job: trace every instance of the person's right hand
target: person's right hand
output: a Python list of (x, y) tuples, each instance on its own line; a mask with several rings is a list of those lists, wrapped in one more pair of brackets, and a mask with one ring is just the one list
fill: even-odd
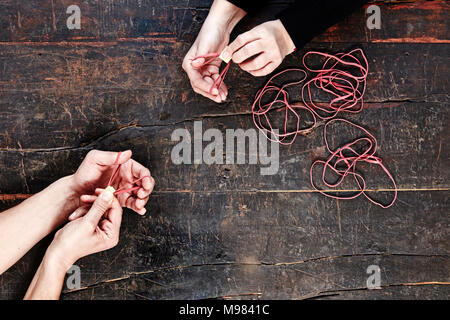
[(231, 31), (240, 19), (245, 15), (245, 11), (225, 0), (215, 0), (210, 10), (209, 14), (202, 27), (194, 43), (186, 55), (183, 61), (182, 67), (189, 77), (191, 85), (194, 91), (218, 103), (222, 102), (226, 99), (228, 92), (226, 85), (222, 83), (219, 89), (215, 88), (210, 92), (211, 87), (220, 74), (219, 70), (222, 60), (216, 59), (207, 65), (203, 65), (205, 58), (193, 59), (198, 56), (216, 52), (220, 52), (228, 45)]
[(60, 265), (68, 268), (72, 265), (79, 259), (85, 256), (112, 248), (118, 244), (122, 214), (122, 207), (111, 191), (107, 190), (103, 190), (99, 197), (95, 201), (88, 211), (78, 212), (78, 218), (70, 222), (57, 232), (52, 242), (47, 251), (50, 257)]

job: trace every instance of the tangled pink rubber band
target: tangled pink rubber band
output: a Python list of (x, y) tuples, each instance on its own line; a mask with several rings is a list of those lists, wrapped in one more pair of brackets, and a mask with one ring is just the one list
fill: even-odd
[[(339, 53), (334, 55), (313, 51), (307, 52), (303, 57), (302, 61), (305, 69), (313, 73), (318, 73), (313, 78), (306, 82), (302, 89), (302, 102), (314, 112), (316, 116), (322, 119), (330, 119), (336, 116), (339, 112), (344, 111), (352, 113), (358, 113), (364, 108), (363, 97), (365, 92), (367, 75), (368, 75), (368, 63), (366, 57), (361, 49), (355, 49), (348, 53)], [(316, 88), (334, 97), (325, 107), (319, 106), (313, 102), (312, 93), (311, 89), (312, 85)], [(326, 58), (321, 68), (315, 69), (308, 67), (306, 62), (307, 56), (315, 55)], [(326, 114), (324, 115), (319, 114), (318, 109)]]
[[(345, 119), (332, 119), (325, 124), (324, 129), (324, 139), (326, 148), (331, 155), (326, 161), (320, 160), (314, 161), (310, 169), (310, 182), (315, 190), (328, 197), (336, 199), (352, 199), (356, 198), (362, 194), (371, 202), (383, 208), (388, 208), (393, 205), (397, 197), (397, 187), (395, 181), (390, 173), (383, 164), (381, 158), (375, 156), (377, 149), (377, 142), (374, 136), (364, 128)], [(394, 195), (392, 201), (385, 205), (375, 200), (368, 195), (366, 189), (366, 183), (362, 174), (357, 172), (357, 164), (363, 162), (380, 166), (392, 182), (394, 187), (393, 189)], [(340, 147), (334, 151), (330, 148), (327, 137), (327, 127), (334, 122), (342, 122), (348, 124), (361, 130), (368, 136), (359, 138)], [(318, 188), (314, 182), (313, 177), (313, 169), (318, 164), (323, 165), (322, 176), (321, 175), (323, 184), (332, 189), (339, 187), (347, 176), (352, 176), (359, 187), (359, 191), (352, 195), (346, 196), (337, 196), (329, 193), (329, 191), (324, 191)], [(328, 182), (326, 178), (327, 170), (330, 170), (339, 177), (335, 183)], [(356, 152), (355, 147), (359, 144), (364, 144), (360, 142), (367, 142), (367, 147), (361, 152)]]
[[(314, 74), (312, 78), (302, 85), (308, 75), (304, 70), (296, 68), (286, 69), (276, 74), (269, 79), (263, 88), (258, 91), (252, 106), (253, 119), (255, 126), (261, 130), (268, 139), (286, 145), (292, 144), (298, 135), (310, 132), (317, 123), (317, 118), (326, 120), (334, 117), (341, 111), (356, 113), (361, 111), (363, 107), (363, 96), (365, 92), (368, 65), (366, 57), (361, 49), (355, 49), (348, 53), (339, 53), (335, 55), (312, 51), (305, 54), (302, 61), (305, 69)], [(285, 108), (285, 116), (284, 123), (281, 133), (275, 131), (268, 113), (274, 110), (281, 110)], [(274, 80), (287, 72), (301, 72), (303, 76), (300, 80), (287, 83), (280, 86), (274, 84)], [(313, 88), (324, 92), (333, 97), (330, 102), (322, 106), (313, 102)], [(314, 55), (325, 58), (321, 68), (315, 69), (306, 64), (307, 57)], [(301, 86), (302, 103), (290, 103), (288, 89), (294, 89)], [(306, 110), (312, 117), (312, 124), (306, 127), (302, 127), (301, 118), (297, 111)], [(262, 102), (265, 96), (276, 92), (275, 98), (266, 104)], [(288, 125), (290, 117), (294, 117), (295, 128), (289, 130)]]
[[(252, 108), (253, 120), (255, 125), (270, 141), (274, 141), (284, 145), (288, 145), (293, 143), (298, 134), (306, 133), (308, 131), (315, 125), (316, 120), (314, 115), (308, 107), (300, 104), (291, 104), (289, 101), (289, 94), (286, 88), (298, 86), (303, 82), (306, 77), (306, 72), (301, 69), (286, 69), (271, 77), (264, 87), (257, 92)], [(285, 113), (283, 129), (280, 134), (273, 129), (269, 115), (269, 112), (275, 109), (282, 110), (277, 108), (281, 104), (285, 109)], [(301, 72), (304, 77), (300, 80), (288, 83), (281, 86), (280, 87), (272, 83), (275, 78), (287, 72)], [(313, 125), (306, 128), (301, 128), (301, 119), (296, 110), (300, 109), (306, 110), (311, 113), (314, 121)], [(296, 126), (295, 130), (288, 130), (288, 124), (290, 113), (296, 118)], [(276, 92), (275, 98), (270, 100), (268, 103), (261, 103), (264, 99), (265, 95)]]
[[(293, 68), (284, 70), (272, 76), (256, 94), (252, 109), (254, 125), (270, 140), (285, 145), (292, 144), (298, 135), (310, 132), (317, 125), (317, 119), (329, 120), (324, 126), (324, 137), (326, 148), (331, 155), (327, 161), (317, 160), (313, 163), (310, 169), (310, 180), (313, 188), (325, 196), (337, 199), (354, 199), (362, 194), (371, 202), (381, 207), (386, 208), (392, 206), (396, 199), (398, 190), (394, 179), (382, 162), (381, 158), (375, 156), (377, 145), (377, 141), (371, 133), (362, 127), (344, 119), (334, 119), (340, 112), (359, 113), (364, 107), (363, 97), (366, 89), (366, 81), (368, 73), (368, 63), (362, 49), (355, 49), (347, 53), (339, 53), (335, 55), (314, 51), (307, 52), (303, 57), (302, 62), (306, 70), (312, 74), (312, 78), (304, 83), (308, 73), (301, 69)], [(394, 196), (391, 202), (385, 205), (373, 199), (367, 194), (366, 183), (363, 176), (357, 172), (357, 164), (363, 162), (377, 165), (382, 168), (394, 185)], [(361, 129), (367, 136), (353, 141), (334, 151), (330, 149), (326, 135), (326, 130), (329, 124), (337, 121), (341, 121)], [(329, 188), (338, 188), (347, 176), (353, 176), (360, 190), (350, 196), (338, 196), (317, 188), (313, 180), (313, 168), (319, 164), (323, 164), (322, 181)], [(273, 84), (275, 79), (289, 72), (301, 72), (303, 76), (299, 80), (280, 85)], [(280, 132), (273, 128), (269, 111), (284, 111), (284, 124)], [(302, 103), (290, 103), (288, 89), (293, 90), (301, 86), (300, 92)], [(309, 67), (305, 60), (313, 55), (325, 59), (320, 68)], [(306, 110), (312, 117), (312, 124), (302, 128), (302, 119), (297, 111)], [(325, 93), (329, 97), (329, 101), (320, 104), (314, 102), (314, 91)], [(335, 183), (331, 183), (326, 180), (326, 174), (330, 171), (339, 177)], [(359, 153), (354, 149), (365, 142), (368, 146), (363, 152)], [(289, 130), (288, 126), (290, 118), (294, 120), (295, 127)], [(268, 102), (261, 102), (267, 98)]]

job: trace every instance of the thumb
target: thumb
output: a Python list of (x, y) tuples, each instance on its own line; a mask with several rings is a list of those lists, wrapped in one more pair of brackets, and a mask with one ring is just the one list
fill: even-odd
[(201, 57), (203, 58), (198, 58), (191, 61), (191, 63), (192, 67), (197, 68), (201, 67), (204, 63), (205, 62), (205, 58)]
[(109, 210), (112, 206), (114, 195), (112, 191), (106, 188), (100, 195), (93, 204), (91, 208), (85, 216), (86, 221), (88, 221), (95, 228), (98, 224), (101, 218), (107, 210)]

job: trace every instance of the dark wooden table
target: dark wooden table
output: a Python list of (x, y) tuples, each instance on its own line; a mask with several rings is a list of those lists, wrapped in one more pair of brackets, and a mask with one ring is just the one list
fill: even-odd
[[(201, 120), (204, 128), (234, 129), (254, 127), (251, 115), (252, 97), (266, 79), (255, 79), (234, 66), (226, 78), (231, 92), (227, 103), (217, 104), (194, 94), (180, 64), (207, 15), (210, 1), (202, 0), (34, 1), (0, 0), (0, 211), (13, 206), (61, 177), (74, 172), (87, 152), (92, 149), (117, 150), (132, 149), (137, 160), (149, 166), (157, 183), (144, 217), (125, 211), (120, 243), (115, 249), (78, 260), (82, 278), (80, 290), (63, 289), (62, 299), (103, 299), (306, 298), (384, 299), (389, 298), (448, 298), (450, 277), (449, 238), (449, 118), (449, 3), (445, 1), (418, 1), (380, 2), (382, 22), (380, 30), (367, 30), (365, 9), (360, 10), (312, 41), (307, 47), (287, 58), (281, 67), (299, 66), (301, 56), (310, 49), (338, 52), (361, 46), (368, 57), (370, 68), (366, 97), (367, 108), (358, 114), (344, 117), (363, 125), (374, 133), (380, 144), (378, 152), (395, 178), (401, 191), (394, 206), (385, 211), (362, 198), (350, 201), (335, 201), (312, 191), (309, 179), (309, 168), (313, 159), (325, 156), (321, 127), (287, 147), (280, 146), (280, 170), (273, 176), (261, 176), (257, 165), (174, 165), (169, 157), (172, 149), (171, 133), (178, 128), (192, 129), (194, 120)], [(0, 299), (22, 298), (52, 236), (48, 236), (0, 278)], [(82, 21), (81, 30), (68, 30), (66, 7), (77, 3), (81, 9)], [(367, 270), (371, 264), (381, 268), (381, 290), (367, 290)], [(381, 174), (369, 171), (374, 189), (392, 187)], [(239, 27), (241, 31), (249, 28), (255, 21), (247, 18)]]

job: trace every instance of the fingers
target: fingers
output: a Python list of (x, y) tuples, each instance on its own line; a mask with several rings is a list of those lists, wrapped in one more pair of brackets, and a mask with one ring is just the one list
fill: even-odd
[(68, 218), (69, 221), (72, 221), (78, 219), (78, 218), (83, 216), (89, 211), (90, 205), (85, 205), (76, 209)]
[(271, 73), (277, 67), (276, 63), (272, 62), (269, 62), (266, 66), (258, 70), (253, 71), (249, 71), (249, 73), (256, 77), (261, 76), (265, 76)]
[[(218, 103), (220, 103), (225, 100), (228, 92), (225, 86), (223, 84), (220, 89), (211, 87), (215, 79), (212, 76), (219, 73), (219, 67), (221, 63), (220, 61), (215, 61), (204, 65), (205, 61), (208, 62), (204, 58), (192, 59), (192, 54), (188, 53), (184, 59), (182, 66), (184, 70), (188, 76), (192, 87), (195, 92)], [(195, 52), (202, 52), (196, 49)]]
[(243, 70), (248, 72), (255, 71), (259, 70), (265, 67), (270, 61), (268, 54), (264, 53), (261, 53), (261, 54), (250, 60), (248, 60), (244, 62), (239, 65)]
[(199, 59), (195, 59), (191, 61), (191, 64), (193, 68), (200, 68), (203, 64), (205, 62), (205, 58), (197, 58)]
[[(209, 98), (213, 97), (216, 98), (219, 92), (215, 87), (210, 94), (209, 92), (211, 85), (206, 81), (202, 74), (202, 70), (197, 67), (194, 67), (193, 63), (197, 60), (191, 61), (187, 61), (187, 63), (185, 58), (185, 62), (183, 62), (183, 68), (187, 74), (189, 78), (194, 91), (205, 96)], [(200, 58), (199, 61), (204, 58)]]
[(114, 200), (114, 196), (112, 192), (108, 190), (104, 190), (100, 195), (94, 202), (89, 210), (84, 217), (90, 224), (93, 228), (97, 227), (99, 222), (101, 218), (105, 213), (107, 211), (111, 208)]
[[(95, 191), (97, 195), (84, 195), (80, 196), (81, 203), (82, 202), (87, 204), (92, 203), (96, 200), (98, 196), (96, 196), (100, 193), (97, 193), (97, 189), (98, 190), (97, 188)], [(101, 190), (103, 190), (102, 188)]]
[(222, 55), (224, 58), (233, 57), (234, 53), (242, 47), (246, 45), (248, 43), (252, 41), (257, 40), (260, 38), (257, 33), (250, 30), (250, 31), (243, 33), (240, 35), (231, 43), (223, 50)]
[[(248, 59), (265, 51), (264, 50), (262, 43), (262, 41), (258, 40), (254, 41), (250, 42), (245, 45), (235, 52), (233, 53), (232, 58), (233, 62), (237, 64), (241, 64), (242, 63)], [(258, 68), (258, 69), (262, 67), (262, 66)]]
[(138, 213), (138, 214), (143, 215), (146, 213), (146, 208), (145, 210), (144, 206), (148, 199), (135, 199), (131, 197), (129, 197), (126, 201), (126, 207), (133, 210)]
[(153, 186), (154, 188), (155, 181), (151, 175), (150, 170), (145, 167), (139, 163), (135, 161), (133, 161), (131, 170), (134, 177), (135, 177), (142, 180), (140, 181), (141, 187), (136, 193), (136, 194), (138, 198), (143, 199), (149, 196), (149, 195), (153, 190)]
[[(118, 154), (118, 152), (103, 151), (97, 150), (91, 150), (86, 157), (86, 159), (90, 162), (99, 165), (105, 166), (109, 166), (115, 164)], [(122, 164), (129, 160), (131, 158), (132, 154), (131, 150), (128, 150), (121, 153), (119, 159), (118, 164)]]
[(121, 222), (122, 218), (122, 208), (119, 203), (117, 199), (114, 199), (110, 210), (108, 214), (108, 219), (114, 226), (116, 231), (119, 231), (120, 229)]

